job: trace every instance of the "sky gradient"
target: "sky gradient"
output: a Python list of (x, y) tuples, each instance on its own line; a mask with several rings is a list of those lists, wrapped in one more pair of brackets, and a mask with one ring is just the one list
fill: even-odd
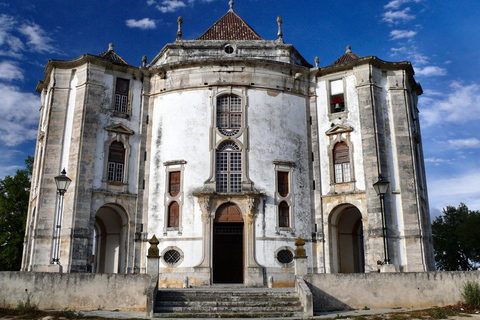
[[(321, 67), (329, 65), (344, 53), (347, 45), (352, 46), (352, 51), (361, 56), (373, 55), (387, 61), (411, 61), (416, 73), (415, 78), (422, 85), (424, 93), (419, 100), (419, 106), (431, 215), (436, 217), (446, 205), (458, 206), (463, 201), (471, 210), (480, 210), (480, 136), (478, 122), (480, 118), (480, 80), (478, 76), (480, 68), (480, 2), (468, 0), (447, 1), (419, 0), (338, 0), (334, 1), (310, 0), (235, 0), (234, 10), (264, 39), (277, 39), (277, 15), (282, 16), (284, 41), (292, 44), (314, 66), (315, 55), (319, 57)], [(176, 41), (177, 16), (183, 16), (183, 39), (197, 38), (230, 9), (227, 0), (102, 0), (75, 1), (43, 0), (0, 0), (0, 109), (3, 115), (0, 119), (0, 178), (14, 174), (17, 169), (24, 167), (24, 160), (29, 155), (34, 155), (40, 97), (35, 91), (35, 86), (44, 76), (43, 71), (48, 59), (69, 60), (86, 53), (97, 54), (107, 51), (109, 42), (115, 43), (115, 51), (130, 64), (140, 66), (143, 54), (147, 56), (149, 63), (166, 44)]]

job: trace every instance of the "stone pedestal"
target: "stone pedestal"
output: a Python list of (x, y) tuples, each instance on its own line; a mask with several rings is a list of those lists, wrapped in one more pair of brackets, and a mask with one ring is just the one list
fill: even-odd
[(384, 264), (379, 266), (379, 272), (382, 273), (392, 273), (396, 272), (395, 265), (391, 264)]
[(295, 243), (295, 245), (297, 248), (295, 251), (295, 258), (294, 256), (295, 264), (295, 275), (298, 276), (302, 277), (306, 275), (308, 271), (307, 266), (307, 260), (306, 251), (304, 247), (305, 243), (304, 240), (299, 237)]
[(155, 235), (153, 235), (153, 236), (149, 241), (150, 245), (151, 245), (149, 249), (148, 248), (147, 263), (147, 274), (158, 276), (159, 272), (159, 259), (160, 259), (158, 246), (159, 242)]
[(62, 273), (63, 271), (63, 269), (61, 265), (59, 264), (49, 264), (47, 267), (47, 272), (56, 273)]

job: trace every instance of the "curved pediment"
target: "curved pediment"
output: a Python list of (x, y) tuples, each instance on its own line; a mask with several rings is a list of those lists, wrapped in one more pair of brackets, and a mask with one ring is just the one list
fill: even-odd
[(353, 131), (353, 128), (349, 126), (340, 125), (336, 125), (334, 126), (325, 132), (325, 134), (329, 136), (332, 135), (344, 133)]

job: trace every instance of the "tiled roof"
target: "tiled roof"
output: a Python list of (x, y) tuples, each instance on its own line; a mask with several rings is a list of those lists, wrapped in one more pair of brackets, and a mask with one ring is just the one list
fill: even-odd
[(114, 52), (113, 48), (113, 44), (109, 44), (109, 50), (105, 52), (100, 53), (98, 56), (119, 64), (129, 65), (125, 60), (116, 53)]
[(352, 47), (348, 46), (347, 47), (346, 53), (339, 58), (333, 63), (332, 62), (332, 66), (350, 62), (358, 59), (362, 57), (352, 52), (351, 53), (351, 48)]
[(202, 35), (195, 40), (264, 40), (240, 17), (231, 9)]

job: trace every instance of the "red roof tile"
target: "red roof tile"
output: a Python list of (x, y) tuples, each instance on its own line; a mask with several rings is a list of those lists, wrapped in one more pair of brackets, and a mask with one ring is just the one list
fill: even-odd
[(129, 65), (125, 60), (116, 53), (114, 52), (113, 48), (113, 44), (109, 44), (109, 50), (105, 52), (98, 54), (98, 56), (106, 59), (111, 61), (115, 63)]
[(264, 40), (240, 17), (231, 9), (202, 35), (195, 40)]
[(361, 56), (351, 52), (351, 47), (347, 45), (347, 49), (346, 53), (339, 58), (333, 63), (332, 62), (332, 66), (350, 62), (361, 58)]

